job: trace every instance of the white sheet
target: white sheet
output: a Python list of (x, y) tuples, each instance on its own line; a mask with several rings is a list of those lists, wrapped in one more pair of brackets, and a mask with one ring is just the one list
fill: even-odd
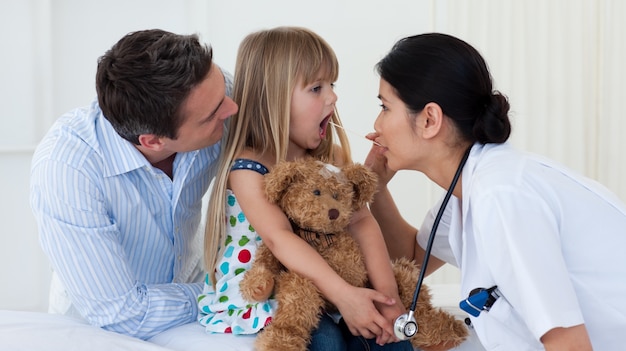
[(216, 334), (210, 334), (206, 333), (204, 327), (198, 323), (190, 323), (164, 332), (150, 339), (149, 341), (172, 350), (179, 351), (252, 351), (255, 337), (250, 335)]
[(0, 351), (32, 351), (36, 350), (57, 351), (115, 351), (119, 350), (146, 351), (185, 351), (189, 350), (200, 351), (253, 351), (254, 336), (236, 336), (224, 334), (208, 334), (204, 332), (204, 328), (198, 323), (192, 323), (175, 328), (152, 338), (149, 342), (108, 331), (87, 324), (81, 320), (65, 316), (38, 312), (0, 310)]
[(44, 313), (0, 310), (0, 350), (7, 351), (32, 351), (36, 350), (59, 351), (105, 351), (122, 350), (145, 351), (167, 351), (167, 349), (158, 345), (91, 326), (77, 319), (60, 315), (55, 315)]
[[(253, 351), (254, 336), (237, 336), (230, 334), (207, 334), (202, 326), (197, 323), (192, 323), (171, 329), (152, 338), (148, 342), (111, 332), (91, 326), (80, 320), (65, 316), (34, 312), (0, 310), (0, 351), (22, 351), (42, 350), (51, 351), (112, 351), (117, 350), (150, 351)], [(445, 286), (434, 286), (430, 285), (433, 296), (433, 304), (442, 307), (460, 318), (464, 318), (465, 314), (457, 307), (456, 289)], [(475, 334), (470, 329), (470, 338), (464, 343), (454, 351), (477, 351), (484, 350), (478, 341)]]

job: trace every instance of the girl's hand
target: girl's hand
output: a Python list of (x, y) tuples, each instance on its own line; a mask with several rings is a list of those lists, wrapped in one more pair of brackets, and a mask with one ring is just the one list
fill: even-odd
[(386, 341), (389, 335), (393, 335), (393, 325), (388, 318), (382, 315), (376, 307), (375, 303), (381, 306), (394, 306), (396, 301), (373, 289), (359, 288), (353, 286), (349, 286), (349, 290), (342, 294), (340, 298), (335, 300), (335, 304), (339, 310), (350, 331), (354, 335), (360, 335), (368, 339), (381, 336), (385, 334), (387, 335)]
[[(405, 313), (406, 313), (406, 309), (402, 306), (399, 296), (396, 296), (395, 299), (396, 303), (392, 305), (376, 303), (377, 308), (380, 312), (391, 324), (393, 326), (397, 317)], [(400, 341), (393, 332), (390, 334), (385, 332), (381, 335), (377, 336), (376, 344), (383, 345), (392, 342)]]
[[(367, 156), (365, 160), (364, 165), (368, 167), (378, 175), (378, 184), (379, 188), (383, 188), (387, 186), (388, 183), (397, 172), (392, 170), (387, 167), (387, 160), (383, 153), (385, 148), (374, 143)], [(378, 134), (374, 132), (366, 135), (366, 138), (372, 141), (374, 141)]]

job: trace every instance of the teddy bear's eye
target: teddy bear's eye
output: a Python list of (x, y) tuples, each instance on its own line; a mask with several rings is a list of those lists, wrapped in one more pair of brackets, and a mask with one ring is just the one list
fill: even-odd
[(332, 198), (333, 196), (333, 199), (337, 200), (339, 196), (338, 193), (333, 193)]
[(321, 194), (320, 190), (316, 189), (312, 191), (314, 192), (312, 193), (316, 196), (322, 195)]

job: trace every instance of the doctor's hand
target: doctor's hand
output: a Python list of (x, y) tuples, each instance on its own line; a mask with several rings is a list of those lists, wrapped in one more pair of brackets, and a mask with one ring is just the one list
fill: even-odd
[[(396, 172), (388, 168), (387, 160), (383, 153), (386, 149), (386, 148), (375, 143), (373, 143), (371, 148), (365, 160), (364, 165), (373, 171), (378, 175), (378, 185), (381, 189), (387, 186), (388, 182), (392, 179)], [(373, 141), (377, 138), (378, 134), (374, 132), (366, 135), (366, 138)]]
[(392, 306), (396, 304), (395, 300), (388, 297), (383, 294), (372, 289), (360, 288), (349, 286), (347, 291), (333, 301), (337, 307), (350, 331), (354, 335), (360, 335), (368, 339), (381, 336), (385, 333), (387, 334), (386, 342), (390, 334), (393, 337), (393, 324), (384, 316), (380, 313), (375, 304)]

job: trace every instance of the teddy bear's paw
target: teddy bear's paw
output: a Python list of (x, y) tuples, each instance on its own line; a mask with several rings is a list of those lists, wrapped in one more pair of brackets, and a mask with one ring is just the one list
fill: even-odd
[(274, 328), (271, 325), (260, 333), (259, 333), (255, 342), (255, 351), (307, 351), (308, 340), (287, 329), (279, 328)]
[(461, 338), (453, 340), (442, 341), (438, 343), (430, 343), (416, 342), (412, 340), (411, 341), (412, 346), (417, 349), (424, 351), (446, 351), (451, 350), (459, 346), (466, 338)]
[(273, 292), (275, 281), (270, 271), (264, 268), (260, 268), (255, 270), (251, 270), (245, 273), (244, 279), (240, 282), (240, 290), (243, 298), (248, 301), (254, 301), (258, 302), (267, 300)]
[(414, 345), (413, 346), (423, 351), (447, 351), (452, 349), (458, 346), (461, 343), (449, 342), (442, 342), (442, 343), (434, 345), (429, 345), (425, 346), (423, 345), (418, 347)]
[(460, 345), (468, 337), (468, 332), (467, 328), (463, 322), (455, 318), (451, 315), (439, 309), (423, 315), (422, 321), (418, 321), (418, 332), (411, 340), (412, 345), (424, 351), (438, 351), (449, 350)]

